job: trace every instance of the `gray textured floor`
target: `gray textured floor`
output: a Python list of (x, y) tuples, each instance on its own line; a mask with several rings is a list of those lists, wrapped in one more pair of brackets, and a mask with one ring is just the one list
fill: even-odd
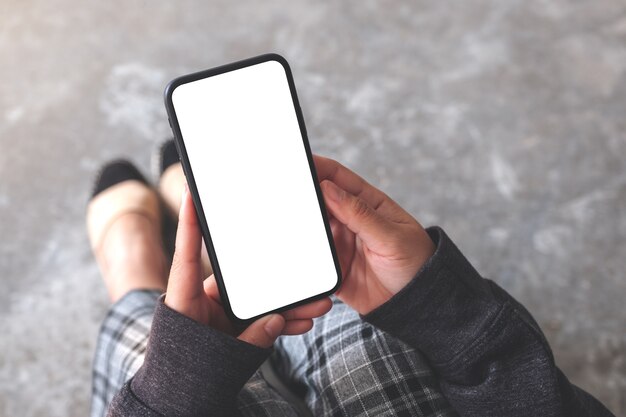
[(173, 1), (97, 2), (4, 0), (0, 4), (0, 272), (0, 416), (85, 416), (88, 406), (91, 356), (98, 324), (105, 311), (106, 297), (89, 251), (83, 226), (84, 207), (94, 172), (103, 161), (123, 154), (147, 169), (152, 147), (169, 133), (161, 98), (162, 87), (173, 76), (269, 51), (281, 52), (291, 61), (314, 151), (337, 158), (391, 194), (425, 224), (440, 223), (486, 276), (492, 277), (531, 309), (548, 335), (558, 361), (573, 380), (602, 399), (617, 415), (626, 415), (626, 135), (626, 5), (623, 0), (507, 0), (372, 2), (313, 2)]

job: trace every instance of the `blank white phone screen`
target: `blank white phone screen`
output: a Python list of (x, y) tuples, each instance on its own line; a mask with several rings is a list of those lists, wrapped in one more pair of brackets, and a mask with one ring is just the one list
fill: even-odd
[(285, 70), (279, 62), (273, 60), (180, 85), (172, 92), (172, 102), (217, 258), (232, 311), (239, 319), (247, 319), (331, 290), (337, 283), (338, 278), (306, 154)]

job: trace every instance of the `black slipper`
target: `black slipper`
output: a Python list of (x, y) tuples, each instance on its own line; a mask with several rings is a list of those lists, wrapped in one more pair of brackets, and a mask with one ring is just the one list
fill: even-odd
[[(107, 162), (99, 171), (94, 182), (90, 200), (87, 205), (87, 230), (90, 242), (95, 252), (99, 247), (111, 224), (120, 216), (132, 212), (143, 215), (159, 227), (162, 220), (162, 211), (159, 200), (158, 195), (138, 169), (129, 161), (122, 159)], [(111, 194), (109, 190), (123, 183), (126, 185), (118, 190), (114, 190)]]
[(148, 182), (138, 169), (129, 161), (122, 159), (118, 159), (109, 162), (102, 167), (96, 177), (91, 195), (91, 200), (98, 194), (112, 186), (127, 180), (136, 180), (148, 185)]

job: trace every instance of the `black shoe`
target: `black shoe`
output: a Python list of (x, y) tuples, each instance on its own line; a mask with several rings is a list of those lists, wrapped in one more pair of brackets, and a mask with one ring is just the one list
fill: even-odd
[(127, 180), (136, 180), (148, 185), (148, 182), (138, 169), (129, 161), (122, 159), (118, 159), (109, 162), (102, 167), (96, 177), (90, 199), (92, 199), (98, 194), (112, 186)]
[[(86, 208), (86, 215), (87, 231), (92, 248), (94, 252), (98, 250), (110, 226), (120, 216), (132, 212), (143, 215), (151, 221), (158, 227), (162, 219), (160, 204), (157, 194), (137, 168), (130, 161), (120, 159), (108, 162), (100, 170), (95, 178), (91, 195)], [(111, 189), (119, 185), (119, 189)]]

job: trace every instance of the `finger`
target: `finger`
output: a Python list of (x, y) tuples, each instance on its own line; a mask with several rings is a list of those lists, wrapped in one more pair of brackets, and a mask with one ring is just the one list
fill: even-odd
[(215, 327), (221, 329), (226, 332), (234, 335), (235, 329), (232, 322), (229, 319), (224, 310), (216, 280), (213, 274), (206, 278), (203, 284), (205, 293), (209, 301), (210, 299), (211, 311), (211, 317)]
[(336, 161), (322, 156), (314, 155), (314, 160), (319, 181), (330, 180), (346, 191), (366, 201), (370, 206), (376, 210), (382, 209), (384, 211), (397, 204), (384, 193), (370, 184), (360, 176)]
[(321, 316), (327, 313), (331, 310), (332, 306), (332, 302), (329, 297), (301, 306), (300, 306), (282, 313), (283, 317), (287, 320), (302, 319), (308, 319)]
[(211, 299), (221, 305), (222, 304), (220, 295), (216, 280), (213, 274), (204, 280), (203, 286), (205, 294)]
[(351, 193), (365, 200), (373, 207), (378, 206), (386, 196), (385, 194), (368, 183), (361, 177), (338, 162), (334, 160), (320, 156), (314, 155), (314, 160), (319, 181), (330, 180), (336, 183), (337, 185)]
[(202, 280), (200, 257), (201, 243), (201, 236), (195, 211), (189, 190), (185, 187), (180, 210), (174, 255), (165, 299), (168, 306), (184, 314), (189, 310), (190, 304), (199, 297), (204, 295)]
[(282, 335), (296, 335), (303, 334), (311, 330), (314, 324), (312, 319), (299, 319), (297, 320), (290, 320), (286, 322), (285, 326), (282, 331)]
[(343, 224), (337, 220), (333, 215), (329, 220), (331, 231), (334, 237), (336, 238), (337, 236), (341, 231), (341, 227), (343, 227)]
[(271, 314), (255, 321), (249, 326), (239, 335), (238, 339), (263, 348), (267, 348), (271, 347), (276, 339), (281, 333), (285, 326), (285, 319), (279, 314)]
[(341, 188), (358, 197), (366, 201), (374, 210), (399, 223), (404, 223), (411, 221), (412, 217), (398, 204), (383, 192), (370, 184), (361, 177), (335, 160), (316, 155), (313, 155), (319, 182), (327, 179), (332, 181)]
[(202, 241), (201, 259), (203, 272), (203, 277), (207, 277), (214, 273), (213, 272), (212, 266), (210, 260), (208, 256), (208, 252), (205, 245), (204, 241)]
[(357, 241), (355, 238), (355, 234), (351, 231), (343, 224), (338, 220), (334, 218), (330, 220), (330, 224), (341, 269), (344, 274), (351, 269), (349, 266), (353, 258), (354, 251)]
[(335, 218), (345, 225), (372, 249), (383, 248), (384, 243), (390, 240), (393, 236), (396, 226), (374, 210), (366, 201), (344, 190), (331, 181), (325, 179), (321, 184), (321, 186), (327, 206)]
[(331, 230), (335, 244), (339, 247), (343, 247), (350, 244), (354, 239), (354, 233), (350, 230), (342, 223), (338, 219), (333, 218), (330, 222)]

